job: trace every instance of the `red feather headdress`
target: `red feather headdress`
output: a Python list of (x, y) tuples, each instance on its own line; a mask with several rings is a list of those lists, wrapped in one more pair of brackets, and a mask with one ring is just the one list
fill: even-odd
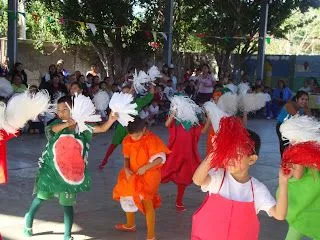
[(241, 161), (242, 158), (251, 155), (254, 151), (254, 141), (252, 141), (247, 130), (244, 127), (242, 122), (240, 118), (234, 117), (225, 117), (221, 119), (218, 133), (214, 136), (212, 140), (213, 144), (211, 164), (213, 168), (225, 168), (228, 166), (232, 165), (237, 161)]
[(285, 172), (289, 172), (289, 168), (290, 169), (292, 164), (296, 164), (301, 165), (307, 167), (320, 169), (320, 143), (313, 141), (307, 141), (309, 142), (305, 142), (292, 145), (286, 148), (283, 154), (282, 163), (281, 165)]

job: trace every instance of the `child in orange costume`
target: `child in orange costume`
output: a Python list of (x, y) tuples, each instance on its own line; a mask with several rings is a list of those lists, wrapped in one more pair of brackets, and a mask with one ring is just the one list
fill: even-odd
[(161, 167), (166, 159), (166, 154), (170, 153), (169, 149), (166, 146), (161, 139), (146, 129), (144, 121), (137, 116), (133, 122), (130, 122), (127, 128), (129, 135), (123, 140), (124, 167), (120, 172), (118, 178), (117, 183), (113, 191), (113, 199), (119, 201), (120, 201), (121, 206), (126, 213), (127, 220), (127, 224), (118, 224), (114, 227), (118, 230), (132, 232), (136, 231), (135, 218), (134, 212), (139, 210), (146, 215), (147, 231), (147, 240), (155, 240), (155, 210), (153, 209), (160, 207), (160, 197), (158, 193), (158, 189), (161, 181)]

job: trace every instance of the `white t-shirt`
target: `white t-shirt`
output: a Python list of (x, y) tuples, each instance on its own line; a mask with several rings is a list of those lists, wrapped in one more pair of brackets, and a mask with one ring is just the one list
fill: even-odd
[(149, 117), (149, 115), (148, 111), (142, 110), (139, 115), (141, 119), (145, 119)]
[[(253, 201), (253, 197), (251, 185), (251, 180), (253, 186), (255, 207), (257, 215), (261, 211), (266, 211), (269, 215), (269, 210), (276, 205), (276, 201), (269, 191), (265, 185), (256, 179), (252, 177), (248, 182), (244, 183), (240, 183), (233, 178), (231, 174), (227, 171), (225, 175), (224, 181), (219, 193), (222, 196), (228, 199), (243, 202), (249, 202)], [(210, 183), (206, 186), (201, 186), (202, 192), (209, 192), (210, 194), (214, 194), (218, 193), (222, 180), (223, 180), (224, 170), (222, 169), (214, 170), (216, 169), (211, 169), (209, 172), (211, 179)]]
[(167, 99), (169, 100), (173, 97), (175, 92), (173, 88), (168, 86), (166, 86), (164, 90), (164, 93)]

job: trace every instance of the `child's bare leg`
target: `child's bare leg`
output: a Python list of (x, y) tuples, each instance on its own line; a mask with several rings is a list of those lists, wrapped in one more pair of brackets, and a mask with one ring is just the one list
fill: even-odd
[(144, 200), (143, 203), (146, 215), (147, 233), (147, 239), (154, 239), (155, 237), (155, 211), (154, 209), (152, 200)]
[(126, 227), (130, 228), (135, 226), (135, 213), (131, 212), (126, 212), (126, 216), (127, 220)]

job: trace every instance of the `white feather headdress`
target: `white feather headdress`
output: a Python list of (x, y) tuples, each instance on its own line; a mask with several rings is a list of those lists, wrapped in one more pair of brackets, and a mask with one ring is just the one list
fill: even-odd
[(282, 137), (289, 140), (292, 144), (296, 143), (300, 143), (310, 141), (316, 141), (320, 143), (320, 122), (316, 119), (312, 117), (306, 116), (301, 116), (297, 115), (283, 122), (280, 127), (280, 130)]
[(108, 107), (110, 100), (109, 94), (105, 91), (99, 91), (98, 93), (94, 95), (93, 102), (97, 110), (101, 111), (105, 111)]
[(224, 86), (229, 89), (233, 94), (237, 94), (238, 88), (235, 84), (231, 83), (227, 84)]
[(239, 84), (238, 87), (238, 93), (239, 95), (243, 95), (247, 94), (250, 89), (249, 83), (243, 83), (243, 82)]
[(138, 111), (136, 109), (137, 105), (136, 103), (132, 103), (133, 101), (133, 96), (130, 94), (118, 93), (114, 93), (111, 99), (109, 104), (109, 108), (114, 112), (118, 113), (119, 115), (118, 122), (123, 126), (127, 126), (129, 122), (135, 121), (133, 116), (138, 115)]
[(178, 121), (182, 122), (183, 121), (190, 121), (193, 125), (195, 124), (199, 124), (198, 114), (200, 114), (204, 112), (202, 110), (193, 100), (186, 96), (174, 96), (170, 99), (171, 103), (170, 110), (171, 112), (175, 112), (175, 117)]
[(42, 90), (35, 94), (31, 94), (28, 90), (23, 93), (13, 96), (9, 101), (6, 106), (3, 104), (1, 104), (1, 111), (0, 122), (2, 128), (9, 133), (15, 133), (18, 129), (23, 128), (27, 121), (33, 120), (40, 114), (45, 112), (49, 110), (50, 104), (50, 96), (46, 90)]
[(149, 83), (153, 83), (157, 78), (161, 77), (161, 73), (160, 72), (156, 66), (152, 66), (148, 71), (148, 73), (146, 73), (143, 71), (139, 71), (139, 74), (136, 69), (135, 72), (135, 74), (133, 76), (133, 84), (134, 88), (137, 93), (143, 93), (148, 90), (145, 88), (145, 84)]
[(262, 108), (266, 105), (267, 99), (266, 94), (262, 93), (248, 93), (250, 94), (241, 95), (240, 94), (238, 99), (239, 105), (239, 107), (241, 111), (248, 112), (256, 111)]
[(0, 78), (0, 96), (7, 98), (11, 96), (13, 93), (13, 89), (11, 84), (8, 80), (4, 78)]
[(237, 113), (238, 109), (238, 96), (229, 92), (225, 93), (219, 98), (217, 105), (220, 109), (228, 114), (233, 115), (234, 115)]
[(90, 98), (85, 96), (81, 94), (77, 95), (74, 96), (73, 100), (73, 104), (71, 107), (69, 106), (71, 114), (72, 119), (77, 123), (77, 131), (81, 133), (87, 130), (91, 131), (92, 129), (85, 123), (88, 122), (100, 122), (101, 120), (101, 116), (97, 114), (96, 115), (96, 110), (94, 105)]
[(161, 77), (161, 74), (158, 68), (159, 67), (153, 66), (148, 70), (148, 74), (149, 76), (151, 81), (155, 81), (156, 79)]
[(231, 116), (225, 112), (218, 107), (214, 102), (210, 101), (209, 101), (204, 104), (205, 111), (206, 109), (207, 114), (210, 119), (215, 132), (218, 132), (220, 123), (220, 120), (224, 117), (226, 117)]

